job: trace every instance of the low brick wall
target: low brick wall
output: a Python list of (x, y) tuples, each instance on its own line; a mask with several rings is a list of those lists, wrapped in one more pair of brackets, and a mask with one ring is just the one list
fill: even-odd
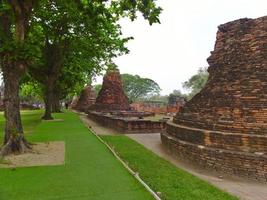
[(88, 117), (93, 120), (103, 125), (104, 126), (112, 128), (117, 130), (120, 132), (128, 134), (131, 133), (158, 133), (163, 131), (166, 127), (166, 122), (162, 121), (154, 121), (142, 119), (138, 119), (124, 118), (118, 117), (111, 115), (103, 113), (95, 112), (88, 112)]
[(165, 132), (162, 132), (161, 139), (163, 144), (171, 154), (180, 159), (184, 161), (195, 165), (199, 167), (205, 168), (211, 170), (221, 173), (225, 173), (236, 176), (255, 180), (263, 182), (267, 182), (267, 155), (263, 153), (251, 153), (247, 152), (224, 149), (209, 147), (198, 144), (198, 141), (196, 144), (189, 142), (181, 140)]
[(147, 112), (140, 111), (142, 112), (137, 111), (133, 111), (129, 110), (131, 111), (114, 111), (114, 113), (110, 112), (110, 113), (115, 115), (116, 116), (124, 118), (135, 117), (141, 117), (139, 118), (148, 117), (155, 116), (155, 113)]
[(188, 142), (195, 144), (202, 145), (209, 147), (231, 150), (241, 151), (253, 153), (254, 152), (258, 152), (267, 153), (267, 135), (254, 135), (250, 134), (232, 133), (217, 131), (207, 130), (188, 127), (172, 123), (173, 122), (168, 122), (166, 127), (168, 134), (180, 140)]
[(172, 154), (176, 157), (182, 160), (200, 167), (219, 172), (220, 173), (225, 173), (236, 176), (251, 179), (262, 182), (267, 182), (267, 155), (259, 155), (254, 153), (240, 152), (236, 151), (224, 150), (213, 148), (206, 147), (179, 140), (167, 134), (161, 133), (161, 139), (163, 144), (168, 150)]

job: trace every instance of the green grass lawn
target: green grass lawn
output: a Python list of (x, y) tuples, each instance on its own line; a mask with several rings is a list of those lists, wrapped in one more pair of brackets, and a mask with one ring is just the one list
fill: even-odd
[[(62, 114), (55, 114), (56, 118), (64, 119), (64, 121), (42, 122), (40, 119), (42, 111), (26, 111), (22, 113), (24, 128), (28, 139), (32, 142), (59, 141), (65, 141), (66, 149), (65, 166), (34, 167), (11, 169), (0, 169), (0, 200), (94, 200), (152, 200), (151, 196), (123, 167), (112, 155), (104, 145), (98, 141), (96, 137), (92, 135), (75, 114), (69, 112)], [(0, 120), (0, 128), (3, 130), (4, 119), (1, 113)]]
[(133, 170), (139, 173), (140, 177), (155, 191), (159, 191), (162, 195), (162, 199), (169, 200), (234, 200), (238, 199), (218, 189), (206, 182), (199, 179), (188, 173), (184, 171), (179, 169), (167, 161), (161, 158), (145, 148), (141, 145), (129, 138), (125, 136), (101, 136), (109, 145), (114, 147), (116, 151), (124, 161), (126, 161)]

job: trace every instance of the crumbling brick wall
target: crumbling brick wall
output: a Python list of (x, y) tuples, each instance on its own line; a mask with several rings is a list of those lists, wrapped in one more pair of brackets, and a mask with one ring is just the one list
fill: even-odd
[(242, 19), (230, 22), (219, 26), (214, 50), (208, 60), (209, 66), (208, 70), (209, 74), (209, 79), (203, 90), (186, 103), (175, 117), (173, 122), (167, 122), (166, 131), (161, 134), (162, 142), (172, 154), (184, 160), (206, 168), (213, 169), (217, 172), (227, 173), (267, 182), (267, 16), (255, 19)]
[(182, 108), (175, 118), (174, 122), (180, 124), (201, 128), (216, 130), (227, 130), (233, 132), (239, 132), (251, 134), (267, 134), (267, 16), (256, 19), (242, 19), (227, 23), (219, 26), (215, 48), (208, 60), (209, 66), (208, 71), (210, 75), (207, 83), (204, 89)]

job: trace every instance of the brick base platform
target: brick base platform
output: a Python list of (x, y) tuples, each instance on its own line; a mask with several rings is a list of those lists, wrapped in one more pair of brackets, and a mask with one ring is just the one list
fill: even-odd
[(128, 134), (133, 133), (158, 133), (164, 130), (166, 126), (166, 122), (164, 121), (155, 121), (143, 119), (133, 118), (128, 118), (115, 116), (108, 113), (91, 111), (87, 113), (89, 118), (99, 123), (104, 126), (115, 129), (122, 133)]
[(195, 129), (183, 126), (181, 126), (168, 122), (166, 130), (161, 135), (162, 143), (168, 150), (172, 154), (176, 157), (185, 161), (207, 169), (240, 177), (243, 177), (256, 180), (258, 181), (267, 182), (267, 137), (262, 135), (262, 137), (243, 134), (216, 132), (207, 130)]

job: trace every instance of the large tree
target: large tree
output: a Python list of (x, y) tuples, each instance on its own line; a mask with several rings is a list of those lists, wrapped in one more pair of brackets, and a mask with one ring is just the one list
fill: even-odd
[[(126, 50), (123, 45), (128, 39), (120, 39), (119, 27), (114, 22), (115, 18), (109, 15), (108, 11), (102, 3), (88, 3), (89, 7), (84, 7), (80, 8), (80, 5), (73, 1), (66, 2), (64, 1), (49, 1), (40, 8), (36, 13), (35, 27), (39, 32), (42, 40), (40, 45), (43, 50), (40, 61), (30, 67), (30, 72), (36, 80), (40, 82), (44, 87), (44, 91), (45, 113), (42, 119), (52, 119), (51, 113), (53, 102), (57, 104), (60, 99), (60, 88), (62, 80), (59, 79), (64, 71), (71, 70), (73, 66), (78, 64), (78, 69), (85, 73), (97, 71), (107, 62), (113, 57)], [(65, 84), (68, 79), (74, 78), (70, 76), (68, 77), (63, 77)]]
[(0, 156), (15, 152), (21, 153), (27, 151), (30, 147), (30, 146), (24, 137), (20, 114), (19, 87), (19, 81), (25, 71), (30, 55), (32, 54), (29, 43), (27, 42), (30, 24), (30, 19), (32, 15), (33, 9), (37, 1), (35, 0), (26, 0), (22, 1), (18, 0), (0, 0), (0, 65), (3, 73), (4, 87), (4, 95), (5, 115), (6, 121), (5, 128), (4, 145), (1, 149)]
[[(152, 0), (148, 5), (146, 2), (138, 1), (134, 4), (133, 1), (110, 1), (110, 5), (105, 1), (66, 1), (49, 1), (38, 11), (36, 18), (37, 27), (41, 27), (41, 31), (44, 36), (43, 57), (43, 61), (40, 66), (34, 64), (30, 71), (36, 79), (44, 85), (45, 91), (44, 99), (45, 103), (45, 114), (42, 119), (52, 119), (51, 112), (56, 105), (58, 105), (60, 88), (62, 85), (59, 78), (62, 71), (72, 67), (72, 63), (79, 64), (79, 69), (85, 73), (92, 72), (91, 77), (97, 70), (98, 72), (108, 63), (110, 63), (112, 58), (129, 51), (123, 45), (131, 38), (122, 38), (120, 28), (118, 21), (121, 16), (130, 16), (133, 20), (136, 10), (141, 11), (146, 19), (151, 23), (158, 22), (158, 15), (161, 9), (155, 6)], [(64, 78), (65, 82), (69, 80)], [(72, 77), (68, 77), (70, 80)]]
[(133, 102), (140, 98), (145, 99), (143, 98), (148, 98), (155, 95), (159, 95), (160, 91), (161, 90), (159, 86), (154, 80), (147, 78), (143, 78), (137, 75), (126, 74), (122, 74), (123, 87), (125, 92), (130, 100)]
[[(60, 76), (63, 66), (67, 66), (65, 60), (65, 53), (70, 51), (70, 46), (76, 41), (72, 38), (86, 38), (92, 52), (97, 51), (106, 36), (113, 37), (112, 33), (106, 31), (115, 26), (115, 34), (119, 33), (118, 19), (124, 16), (129, 16), (133, 21), (136, 17), (136, 12), (139, 11), (143, 13), (144, 18), (148, 20), (151, 24), (159, 21), (158, 16), (161, 12), (161, 8), (157, 7), (154, 0), (102, 0), (98, 1), (84, 0), (54, 0), (48, 1), (42, 0), (0, 0), (0, 63), (3, 74), (5, 87), (5, 110), (6, 124), (4, 141), (4, 145), (1, 150), (2, 155), (14, 152), (23, 153), (30, 147), (24, 137), (19, 108), (19, 81), (26, 69), (30, 66), (36, 70), (32, 72), (36, 77), (43, 73), (49, 76), (43, 76), (45, 89), (46, 112), (44, 118), (51, 118), (51, 109), (52, 90)], [(114, 50), (114, 46), (123, 46), (126, 40), (120, 40), (116, 35), (116, 42), (109, 40), (108, 44), (114, 44), (105, 46), (104, 51), (106, 53), (110, 50)], [(120, 54), (121, 49), (117, 49), (117, 53), (113, 51), (108, 55), (113, 57)], [(96, 67), (105, 64), (99, 59)], [(91, 22), (89, 27), (86, 26), (87, 22)], [(96, 57), (90, 57), (91, 59), (98, 58), (98, 52)], [(102, 27), (105, 23), (108, 27)], [(75, 53), (79, 54), (76, 48)], [(39, 1), (40, 6), (36, 6)]]

